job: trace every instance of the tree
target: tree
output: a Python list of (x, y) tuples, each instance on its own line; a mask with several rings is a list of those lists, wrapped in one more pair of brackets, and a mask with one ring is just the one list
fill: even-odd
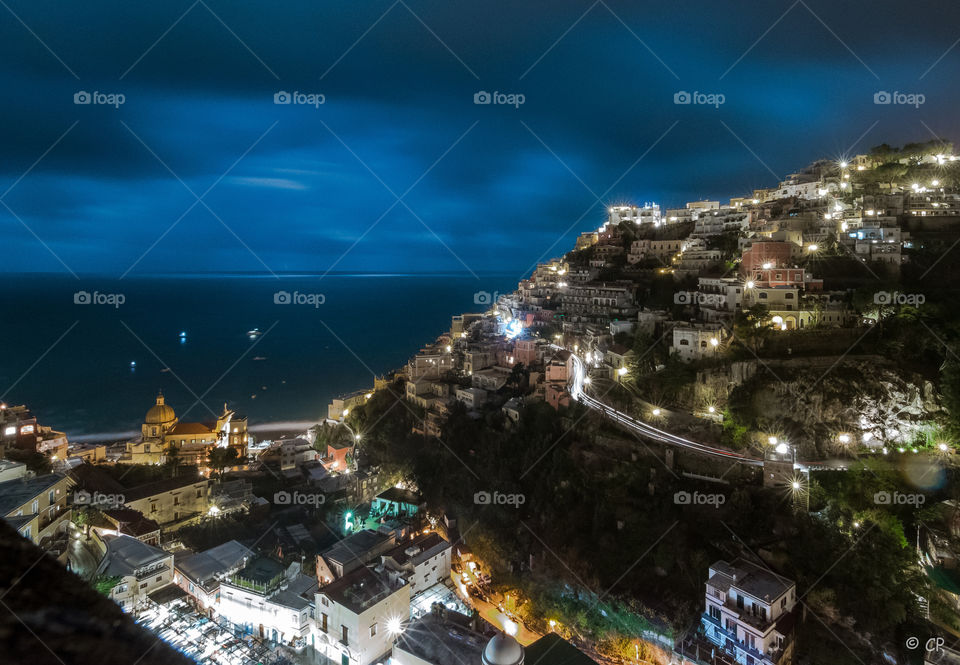
[(741, 342), (755, 353), (761, 348), (772, 331), (770, 324), (770, 318), (767, 306), (762, 304), (757, 304), (744, 311), (737, 312), (734, 323), (734, 334)]
[(222, 476), (223, 469), (228, 466), (232, 466), (239, 458), (239, 453), (234, 447), (221, 447), (217, 446), (211, 448), (208, 454), (207, 461), (209, 466), (217, 471), (218, 475)]

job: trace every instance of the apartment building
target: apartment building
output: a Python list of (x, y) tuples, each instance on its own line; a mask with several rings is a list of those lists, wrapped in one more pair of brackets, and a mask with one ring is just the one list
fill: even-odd
[(23, 536), (35, 544), (43, 546), (65, 532), (68, 525), (71, 512), (67, 504), (67, 496), (73, 484), (72, 480), (66, 476), (56, 473), (32, 477), (25, 476), (0, 483), (0, 515)]
[(102, 536), (106, 548), (104, 556), (97, 569), (97, 575), (107, 577), (119, 578), (119, 582), (110, 590), (109, 597), (126, 611), (136, 612), (138, 607), (154, 592), (171, 584), (173, 577), (173, 555), (157, 547), (143, 542), (132, 536), (122, 534)]
[(299, 563), (293, 563), (285, 570), (281, 563), (273, 559), (261, 556), (253, 559), (241, 570), (221, 582), (218, 613), (222, 620), (231, 624), (241, 632), (280, 644), (303, 646), (311, 636), (311, 602), (317, 589), (316, 579), (301, 572)]
[(191, 517), (207, 513), (210, 507), (210, 481), (205, 478), (187, 475), (141, 485), (124, 491), (124, 503), (128, 508), (139, 511), (146, 517), (164, 525), (175, 523)]
[(401, 575), (385, 570), (379, 571), (373, 568), (361, 567), (316, 591), (315, 620), (313, 627), (313, 646), (319, 653), (342, 665), (372, 665), (390, 653), (392, 645), (402, 626), (410, 617), (410, 587)]
[(709, 568), (709, 577), (705, 585), (705, 610), (701, 618), (705, 636), (743, 665), (787, 665), (792, 662), (794, 626), (796, 622), (796, 583), (765, 568), (742, 559), (737, 559), (730, 563), (718, 561)]

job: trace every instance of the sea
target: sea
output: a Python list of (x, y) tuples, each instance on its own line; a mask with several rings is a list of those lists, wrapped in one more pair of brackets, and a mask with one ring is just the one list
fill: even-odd
[(486, 310), (496, 294), (514, 291), (520, 276), (514, 273), (466, 274), (345, 274), (318, 275), (300, 274), (182, 274), (118, 278), (39, 274), (7, 274), (0, 289), (0, 402), (28, 405), (41, 424), (64, 432), (74, 441), (113, 441), (135, 435), (160, 390), (181, 421), (208, 421), (220, 413), (224, 406), (247, 416), (252, 430), (261, 438), (269, 438), (270, 432), (302, 429), (325, 418), (329, 401), (339, 394), (372, 387), (373, 378), (399, 368), (423, 346), (450, 329), (452, 315)]

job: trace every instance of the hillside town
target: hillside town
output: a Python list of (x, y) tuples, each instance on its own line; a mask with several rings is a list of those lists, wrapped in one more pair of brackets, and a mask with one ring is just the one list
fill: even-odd
[[(816, 162), (767, 189), (663, 208), (657, 203), (610, 205), (598, 229), (580, 233), (569, 253), (540, 262), (512, 293), (475, 292), (473, 311), (452, 316), (450, 328), (372, 385), (334, 399), (314, 427), (274, 439), (256, 439), (245, 416), (226, 403), (209, 422), (182, 422), (163, 394), (145, 395), (140, 435), (124, 441), (72, 443), (23, 405), (0, 404), (0, 512), (9, 526), (187, 657), (210, 664), (477, 665), (658, 663), (664, 665), (787, 665), (822, 662), (823, 651), (837, 653), (837, 662), (960, 662), (950, 645), (960, 639), (960, 498), (944, 479), (955, 465), (954, 375), (905, 374), (890, 346), (872, 345), (871, 334), (918, 347), (931, 327), (930, 365), (950, 367), (926, 307), (951, 307), (934, 284), (915, 288), (960, 239), (960, 164), (951, 144), (937, 141)], [(883, 572), (890, 595), (865, 603), (837, 578), (850, 564)], [(887, 562), (885, 540), (862, 554), (856, 546), (869, 535), (896, 543)], [(626, 558), (606, 561), (603, 548)], [(911, 652), (913, 638), (928, 648)]]

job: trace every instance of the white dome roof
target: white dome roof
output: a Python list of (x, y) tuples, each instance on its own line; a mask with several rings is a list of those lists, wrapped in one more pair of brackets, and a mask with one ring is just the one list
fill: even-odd
[(524, 659), (524, 650), (514, 638), (504, 633), (500, 633), (492, 638), (488, 643), (483, 652), (482, 661), (484, 665), (523, 665)]

